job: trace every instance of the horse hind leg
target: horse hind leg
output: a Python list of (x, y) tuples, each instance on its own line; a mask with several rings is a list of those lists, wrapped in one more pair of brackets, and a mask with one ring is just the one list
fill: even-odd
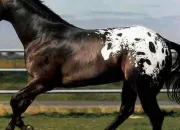
[(153, 129), (154, 130), (161, 130), (162, 128), (163, 121), (164, 119), (164, 115), (160, 108), (159, 107), (156, 97), (157, 95), (157, 91), (153, 90), (156, 89), (155, 87), (156, 87), (158, 88), (157, 89), (161, 88), (155, 85), (152, 85), (152, 84), (148, 78), (144, 76), (140, 76), (139, 78), (138, 76), (137, 83), (137, 92), (143, 108), (145, 112), (148, 116), (152, 125)]
[(47, 91), (47, 88), (41, 83), (37, 81), (39, 80), (32, 80), (26, 87), (20, 90), (17, 94), (13, 95), (10, 102), (12, 109), (13, 112), (12, 119), (8, 125), (6, 129), (7, 130), (14, 130), (15, 128), (15, 126), (17, 126), (22, 130), (30, 130), (34, 128), (29, 125), (24, 125), (24, 123), (21, 117), (21, 114), (25, 112), (28, 107), (33, 101), (36, 97), (38, 95), (42, 93)]
[(127, 81), (124, 81), (123, 87), (122, 89), (122, 93), (121, 98), (122, 96), (122, 102), (121, 106), (120, 111), (117, 116), (116, 119), (104, 130), (114, 130), (125, 121), (128, 117), (134, 113), (135, 102), (136, 100), (137, 95), (134, 89), (133, 90), (133, 86)]

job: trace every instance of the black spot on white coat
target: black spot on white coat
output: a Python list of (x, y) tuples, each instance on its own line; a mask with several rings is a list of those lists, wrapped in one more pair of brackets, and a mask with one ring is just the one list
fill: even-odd
[(153, 42), (149, 42), (149, 48), (151, 52), (156, 53), (155, 44), (154, 46)]
[(137, 55), (145, 55), (145, 53), (143, 52), (137, 52)]
[(140, 38), (135, 38), (135, 41), (140, 41)]
[(122, 33), (120, 33), (118, 34), (116, 35), (120, 37), (122, 36)]
[(147, 32), (148, 36), (150, 36), (151, 38), (151, 33), (149, 31), (148, 34)]
[(108, 47), (107, 50), (111, 49), (112, 45), (112, 43), (108, 43)]

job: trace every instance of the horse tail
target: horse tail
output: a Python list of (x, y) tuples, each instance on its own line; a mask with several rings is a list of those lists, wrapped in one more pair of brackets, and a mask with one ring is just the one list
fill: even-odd
[(171, 41), (170, 41), (166, 39), (165, 40), (168, 45), (170, 49), (171, 50), (175, 50), (177, 54), (177, 58), (175, 62), (173, 64), (171, 68), (171, 71), (169, 77), (168, 75), (168, 79), (166, 83), (166, 87), (168, 91), (167, 93), (170, 100), (177, 102), (179, 105), (180, 103), (180, 71), (179, 73), (180, 67), (180, 45)]

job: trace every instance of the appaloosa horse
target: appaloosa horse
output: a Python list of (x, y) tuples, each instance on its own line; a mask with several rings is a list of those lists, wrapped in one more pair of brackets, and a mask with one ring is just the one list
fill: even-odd
[[(16, 126), (23, 130), (31, 129), (34, 127), (27, 125), (25, 125), (21, 117), (22, 114), (38, 95), (52, 89), (56, 86), (72, 87), (110, 83), (122, 80), (124, 81), (122, 96), (122, 103), (120, 111), (117, 117), (105, 130), (114, 130), (128, 118), (134, 112), (134, 108), (137, 95), (138, 95), (144, 110), (147, 114), (152, 124), (153, 130), (161, 130), (164, 116), (157, 103), (156, 96), (158, 94), (164, 83), (166, 83), (168, 88), (172, 88), (173, 92), (169, 92), (169, 96), (176, 101), (180, 101), (178, 93), (180, 91), (177, 82), (179, 79), (178, 71), (180, 67), (180, 46), (177, 44), (167, 40), (155, 32), (143, 26), (138, 26), (111, 28), (105, 29), (87, 30), (75, 27), (64, 20), (49, 9), (38, 0), (0, 0), (0, 20), (5, 20), (10, 22), (15, 29), (24, 47), (25, 53), (25, 61), (27, 70), (31, 79), (26, 86), (13, 96), (10, 102), (13, 112), (12, 119), (6, 129), (7, 130), (14, 130)], [(172, 60), (171, 49), (175, 49), (178, 54), (178, 58), (172, 66)]]

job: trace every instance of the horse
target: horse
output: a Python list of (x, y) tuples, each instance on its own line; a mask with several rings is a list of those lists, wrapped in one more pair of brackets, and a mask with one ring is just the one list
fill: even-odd
[[(6, 20), (12, 24), (24, 48), (24, 57), (25, 63), (30, 79), (24, 88), (12, 96), (10, 103), (13, 113), (10, 123), (7, 125), (6, 130), (14, 130), (16, 126), (23, 130), (29, 130), (33, 129), (33, 126), (25, 124), (21, 116), (31, 104), (37, 96), (53, 89), (57, 86), (61, 86), (65, 88), (112, 83), (114, 82), (123, 81), (122, 96), (122, 101), (120, 109), (117, 116), (113, 122), (104, 129), (106, 130), (116, 130), (128, 117), (134, 113), (135, 102), (138, 95), (145, 112), (148, 116), (152, 125), (153, 130), (161, 130), (163, 125), (164, 115), (158, 105), (156, 97), (165, 83), (169, 91), (168, 92), (169, 98), (179, 103), (180, 102), (180, 98), (178, 94), (180, 90), (178, 85), (180, 64), (180, 45), (168, 40), (152, 30), (140, 25), (135, 26), (88, 30), (77, 27), (64, 20), (52, 11), (39, 0), (0, 0), (0, 20)], [(175, 50), (178, 55), (175, 63), (172, 63), (172, 54), (171, 50)]]

